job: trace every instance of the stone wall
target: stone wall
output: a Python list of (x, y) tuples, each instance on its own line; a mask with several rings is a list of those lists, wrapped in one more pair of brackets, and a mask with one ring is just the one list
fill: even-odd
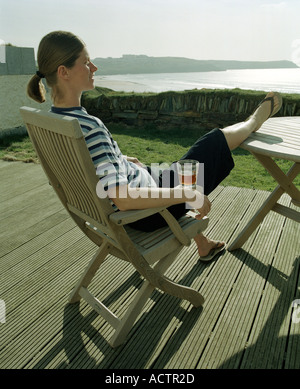
[[(146, 123), (153, 123), (155, 126), (165, 128), (173, 126), (202, 128), (208, 130), (217, 127), (221, 127), (244, 120), (252, 113), (259, 103), (264, 97), (266, 93), (261, 92), (238, 90), (195, 90), (180, 92), (166, 92), (155, 94), (140, 94), (118, 93), (102, 88), (96, 88), (96, 90), (84, 94), (82, 100), (82, 104), (90, 114), (94, 115), (102, 119), (104, 123), (119, 122), (129, 125), (139, 126), (143, 127)], [(277, 115), (280, 116), (296, 116), (300, 115), (300, 95), (291, 95), (285, 94), (283, 97), (283, 106)]]

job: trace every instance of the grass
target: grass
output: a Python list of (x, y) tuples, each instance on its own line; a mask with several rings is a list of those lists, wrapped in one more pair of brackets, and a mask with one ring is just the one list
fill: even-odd
[[(123, 154), (136, 157), (141, 161), (148, 165), (152, 163), (166, 163), (170, 164), (184, 155), (190, 147), (204, 132), (193, 130), (180, 129), (174, 130), (159, 130), (150, 125), (143, 128), (137, 128), (127, 127), (122, 124), (109, 125), (109, 129), (115, 139), (118, 143)], [(237, 148), (233, 153), (233, 158), (235, 163), (235, 167), (231, 173), (221, 184), (225, 186), (232, 186), (257, 189), (269, 191), (273, 190), (276, 185), (275, 181), (253, 156), (247, 151)], [(11, 161), (21, 161), (39, 163), (36, 155), (28, 136), (17, 136), (6, 139), (0, 139), (0, 159)], [(284, 160), (276, 160), (281, 169), (286, 172), (291, 167), (292, 163)], [(300, 188), (300, 176), (294, 180), (295, 185)]]
[(0, 140), (0, 159), (8, 161), (16, 161), (31, 162), (38, 163), (38, 159), (35, 152), (30, 139), (27, 135), (14, 135), (16, 136), (11, 136)]

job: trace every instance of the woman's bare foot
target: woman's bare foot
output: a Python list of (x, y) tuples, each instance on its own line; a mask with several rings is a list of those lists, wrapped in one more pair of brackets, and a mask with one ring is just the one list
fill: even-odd
[(198, 253), (200, 257), (205, 257), (210, 253), (212, 249), (225, 247), (225, 242), (223, 242), (212, 240), (200, 233), (194, 239), (197, 245), (198, 249)]
[(267, 119), (276, 114), (280, 109), (282, 105), (282, 98), (280, 94), (276, 92), (269, 92), (266, 96), (265, 98), (259, 105), (255, 111), (250, 117), (249, 120), (253, 121), (254, 123), (254, 130), (253, 132), (257, 131)]

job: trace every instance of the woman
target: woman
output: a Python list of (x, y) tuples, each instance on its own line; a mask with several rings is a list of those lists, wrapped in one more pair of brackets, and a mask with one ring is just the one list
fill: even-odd
[[(89, 115), (81, 105), (81, 96), (83, 91), (94, 89), (94, 74), (98, 69), (90, 60), (88, 51), (83, 41), (72, 33), (61, 31), (55, 31), (45, 36), (40, 43), (37, 57), (39, 69), (28, 84), (28, 93), (30, 97), (41, 103), (45, 101), (45, 89), (40, 79), (45, 78), (48, 85), (51, 89), (53, 105), (51, 109), (55, 113), (77, 117), (81, 126), (96, 172), (116, 210), (144, 209), (162, 206), (167, 206), (171, 213), (177, 218), (183, 216), (188, 210), (187, 204), (193, 205), (200, 213), (195, 217), (200, 219), (207, 215), (211, 208), (211, 204), (207, 196), (230, 172), (234, 165), (231, 154), (231, 150), (235, 149), (253, 132), (258, 130), (265, 121), (279, 111), (282, 103), (281, 97), (276, 93), (270, 92), (247, 121), (230, 126), (223, 129), (215, 129), (198, 140), (182, 158), (197, 160), (204, 165), (204, 196), (196, 190), (182, 190), (175, 186), (175, 181), (171, 182), (168, 189), (162, 187), (163, 180), (161, 176), (154, 180), (152, 173), (135, 158), (124, 156), (104, 124), (99, 119)], [(225, 248), (225, 243), (212, 240), (202, 234), (198, 234), (194, 239), (197, 245), (200, 260), (207, 262), (214, 258), (216, 254)], [(133, 228), (145, 231), (149, 231), (165, 226), (165, 220), (157, 214), (131, 224)]]

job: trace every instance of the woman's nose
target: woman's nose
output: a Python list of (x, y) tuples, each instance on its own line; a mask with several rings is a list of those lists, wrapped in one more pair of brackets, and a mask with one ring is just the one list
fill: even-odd
[(92, 72), (96, 72), (98, 69), (96, 65), (93, 64), (95, 63), (90, 62), (90, 66), (91, 64), (90, 69)]

